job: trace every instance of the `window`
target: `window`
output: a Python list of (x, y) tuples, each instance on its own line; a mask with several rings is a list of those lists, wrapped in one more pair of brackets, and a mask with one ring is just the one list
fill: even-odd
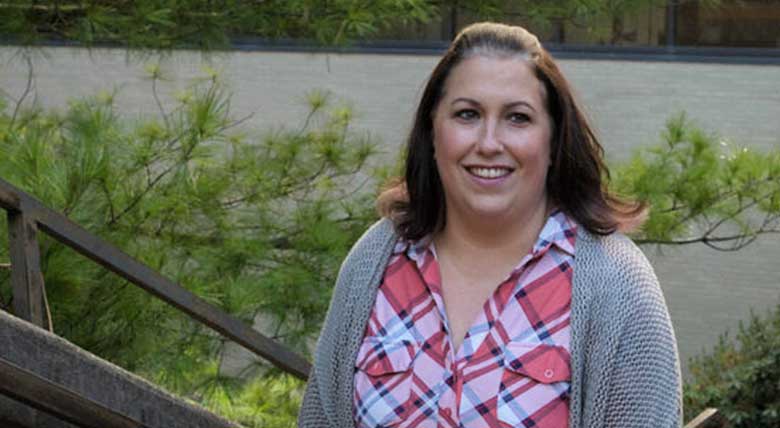
[[(583, 10), (577, 15), (572, 12), (559, 11), (560, 15), (536, 20), (509, 2), (499, 20), (506, 23), (523, 25), (539, 36), (543, 42), (573, 45), (656, 47), (670, 46), (740, 48), (780, 48), (780, 0), (671, 0), (667, 2), (648, 0), (644, 2), (635, 1), (623, 9)], [(440, 18), (425, 24), (396, 25), (375, 37), (380, 40), (431, 42), (447, 42), (460, 28), (483, 19), (464, 8), (444, 6)], [(605, 5), (615, 3), (604, 0)]]

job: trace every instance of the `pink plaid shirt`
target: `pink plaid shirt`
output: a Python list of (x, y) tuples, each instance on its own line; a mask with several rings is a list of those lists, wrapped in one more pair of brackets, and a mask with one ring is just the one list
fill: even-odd
[(525, 255), (509, 276), (498, 285), (475, 322), (469, 329), (459, 350), (453, 349), (442, 297), (440, 275), (434, 246), (427, 239), (415, 243), (399, 242), (386, 268), (356, 361), (354, 408), (357, 427), (454, 427), (465, 428), (510, 427), (559, 428), (567, 426), (570, 383), (570, 308), (576, 225), (559, 210), (549, 217), (530, 254)]

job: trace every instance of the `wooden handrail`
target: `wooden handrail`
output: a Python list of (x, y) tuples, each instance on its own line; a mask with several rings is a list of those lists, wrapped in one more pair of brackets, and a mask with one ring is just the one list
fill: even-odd
[[(170, 304), (191, 317), (262, 357), (281, 369), (303, 380), (307, 379), (311, 365), (306, 359), (253, 329), (236, 318), (207, 302), (180, 285), (173, 282), (125, 253), (113, 245), (90, 233), (61, 214), (45, 206), (34, 198), (0, 178), (0, 206), (9, 212), (9, 218), (33, 226), (160, 299)], [(28, 238), (25, 248), (30, 252), (29, 256), (12, 257), (12, 281), (16, 290), (28, 297), (25, 301), (26, 306), (39, 304), (42, 291), (42, 278), (35, 273), (40, 271), (37, 254), (37, 244), (32, 246)], [(23, 248), (18, 235), (12, 238), (11, 248)], [(41, 317), (27, 318), (22, 314), (15, 315), (41, 325)], [(22, 269), (29, 274), (13, 274)], [(27, 313), (44, 313), (33, 309)], [(21, 214), (22, 220), (17, 219)]]
[(687, 423), (684, 428), (723, 428), (728, 426), (728, 422), (724, 416), (715, 408), (707, 408), (698, 415), (692, 420)]
[(62, 420), (72, 423), (79, 427), (88, 428), (114, 427), (119, 428), (143, 428), (144, 424), (125, 415), (120, 414), (104, 406), (22, 368), (0, 357), (0, 394), (8, 396), (57, 417)]
[(21, 202), (18, 193), (14, 192), (12, 186), (6, 182), (0, 179), (3, 185), (0, 185), (0, 207), (11, 213), (18, 212), (21, 208)]

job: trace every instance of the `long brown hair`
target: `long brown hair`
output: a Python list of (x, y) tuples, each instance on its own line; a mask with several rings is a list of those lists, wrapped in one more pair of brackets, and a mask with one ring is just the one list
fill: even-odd
[(443, 189), (433, 154), (433, 115), (443, 95), (446, 80), (454, 68), (466, 58), (477, 55), (499, 55), (524, 58), (530, 64), (536, 76), (544, 86), (546, 94), (546, 107), (553, 123), (553, 134), (551, 140), (551, 162), (546, 181), (547, 192), (552, 203), (592, 233), (603, 235), (633, 229), (643, 221), (646, 208), (644, 204), (621, 199), (607, 190), (606, 183), (609, 173), (603, 159), (603, 149), (572, 93), (569, 85), (551, 56), (541, 45), (535, 36), (521, 27), (492, 23), (478, 23), (467, 27), (459, 33), (433, 71), (423, 91), (406, 147), (405, 176), (396, 180), (379, 197), (377, 204), (380, 214), (393, 220), (400, 235), (406, 239), (416, 240), (440, 230), (444, 227), (446, 216)]

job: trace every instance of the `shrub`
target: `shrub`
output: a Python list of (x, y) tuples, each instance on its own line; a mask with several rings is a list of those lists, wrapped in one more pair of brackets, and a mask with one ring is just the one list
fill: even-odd
[(691, 380), (685, 384), (684, 399), (686, 420), (691, 419), (707, 407), (715, 407), (729, 420), (733, 428), (756, 428), (780, 426), (780, 303), (773, 310), (761, 317), (752, 312), (749, 322), (740, 324), (735, 338), (731, 339), (727, 333), (722, 335), (712, 351), (692, 359), (690, 363)]

